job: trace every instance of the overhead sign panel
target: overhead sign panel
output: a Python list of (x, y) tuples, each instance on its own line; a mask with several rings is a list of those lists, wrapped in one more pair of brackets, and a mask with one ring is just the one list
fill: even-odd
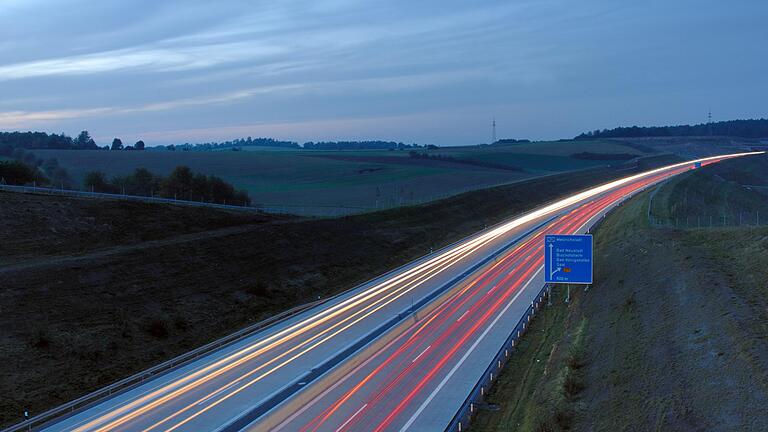
[(552, 283), (592, 284), (593, 280), (593, 240), (592, 235), (545, 235), (545, 282)]

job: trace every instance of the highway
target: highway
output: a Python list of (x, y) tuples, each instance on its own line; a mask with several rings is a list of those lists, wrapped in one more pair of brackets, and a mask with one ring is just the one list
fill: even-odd
[[(502, 223), (373, 280), (327, 302), (175, 370), (150, 379), (136, 387), (46, 426), (46, 431), (204, 431), (267, 430), (299, 431), (386, 430), (443, 431), (511, 330), (543, 285), (542, 265), (544, 233), (583, 233), (594, 221), (634, 192), (692, 168), (695, 162), (686, 162), (627, 177), (578, 193)], [(703, 165), (752, 152), (701, 159)]]

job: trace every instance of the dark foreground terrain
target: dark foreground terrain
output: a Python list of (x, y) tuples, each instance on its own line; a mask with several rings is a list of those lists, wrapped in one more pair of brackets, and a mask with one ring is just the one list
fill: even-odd
[(640, 195), (611, 215), (596, 233), (596, 283), (586, 292), (574, 288), (574, 300), (569, 307), (563, 303), (563, 287), (557, 287), (555, 303), (536, 319), (519, 350), (488, 397), (500, 409), (482, 412), (475, 420), (472, 431), (563, 431), (765, 431), (768, 425), (768, 289), (768, 227), (744, 224), (728, 226), (736, 214), (767, 211), (768, 198), (751, 188), (745, 188), (738, 180), (756, 183), (768, 180), (768, 158), (755, 158), (725, 162), (678, 178), (663, 186), (654, 198), (654, 214), (676, 215), (680, 226), (684, 215), (702, 214), (726, 214), (726, 227), (651, 227), (648, 222), (649, 193)]
[(0, 331), (0, 426), (16, 422), (25, 408), (34, 414), (74, 398), (300, 303), (336, 293), (493, 223), (573, 191), (670, 160), (657, 159), (630, 170), (602, 169), (539, 179), (513, 185), (469, 193), (431, 204), (339, 219), (311, 220), (112, 201), (95, 201), (44, 196), (0, 193)]

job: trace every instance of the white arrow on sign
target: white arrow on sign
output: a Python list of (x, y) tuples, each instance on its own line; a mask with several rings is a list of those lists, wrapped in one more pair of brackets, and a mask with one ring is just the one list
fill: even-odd
[(553, 257), (553, 243), (549, 243), (550, 253), (550, 278), (551, 280), (554, 275), (554, 274), (561, 270), (561, 268), (556, 268), (558, 269), (553, 270), (553, 261), (552, 263)]

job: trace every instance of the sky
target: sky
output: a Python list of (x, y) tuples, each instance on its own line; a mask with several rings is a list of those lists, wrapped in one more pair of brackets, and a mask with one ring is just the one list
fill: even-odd
[(74, 135), (86, 128), (102, 146), (118, 136), (127, 144), (142, 138), (148, 145), (217, 141), (249, 136), (301, 141), (381, 139), (423, 144), (456, 145), (490, 142), (494, 117), (499, 138), (555, 139), (572, 137), (583, 131), (621, 126), (703, 123), (710, 108), (714, 120), (768, 117), (768, 3), (764, 0), (531, 0), (379, 0), (239, 0), (148, 0), (120, 1), (66, 0), (0, 0), (0, 130), (36, 130)]

